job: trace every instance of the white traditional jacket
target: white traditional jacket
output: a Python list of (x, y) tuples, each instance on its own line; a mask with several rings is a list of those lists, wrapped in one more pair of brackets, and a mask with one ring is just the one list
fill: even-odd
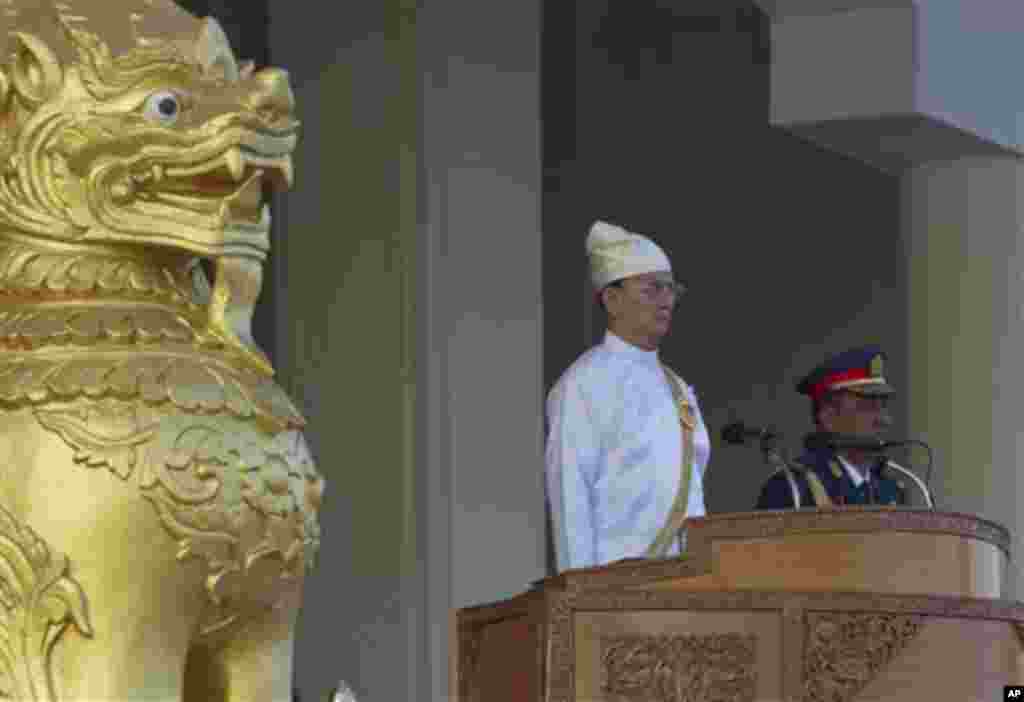
[[(602, 343), (585, 352), (561, 377), (547, 397), (549, 431), (546, 450), (547, 488), (559, 571), (603, 564), (629, 557), (643, 557), (669, 516), (680, 484), (683, 444), (678, 411), (656, 351), (646, 351), (631, 345), (609, 332)], [(705, 515), (702, 481), (710, 452), (710, 441), (692, 388), (684, 383), (682, 388), (693, 408), (695, 421), (693, 464), (687, 504), (687, 516)], [(678, 546), (674, 544), (668, 555), (678, 554)]]

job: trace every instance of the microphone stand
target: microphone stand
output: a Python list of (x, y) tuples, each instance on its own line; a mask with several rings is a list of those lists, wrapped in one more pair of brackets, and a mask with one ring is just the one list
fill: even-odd
[(891, 460), (887, 460), (885, 464), (888, 468), (892, 469), (910, 479), (915, 485), (921, 493), (926, 503), (927, 507), (933, 511), (937, 510), (934, 501), (933, 495), (928, 487), (915, 473)]
[(802, 507), (799, 487), (794, 476), (794, 472), (802, 472), (800, 468), (796, 468), (783, 455), (775, 440), (767, 438), (763, 438), (760, 443), (762, 454), (767, 464), (785, 476), (790, 487), (792, 495), (794, 510)]
[(882, 471), (888, 468), (910, 479), (918, 489), (922, 495), (928, 508), (933, 511), (937, 509), (934, 503), (934, 499), (929, 488), (914, 472), (896, 463), (884, 453), (876, 464), (873, 477), (870, 472), (867, 490), (868, 505), (874, 505), (878, 504), (878, 493), (874, 478), (881, 479)]
[[(933, 511), (937, 510), (934, 499), (928, 484), (920, 479), (913, 471), (889, 459), (886, 448), (910, 445), (918, 445), (923, 447), (928, 451), (929, 457), (928, 473), (929, 481), (933, 459), (931, 447), (922, 441), (914, 440), (885, 442), (881, 451), (882, 455), (874, 474), (880, 478), (883, 470), (887, 468), (900, 474), (907, 478), (916, 486), (923, 497), (928, 509)], [(878, 501), (877, 488), (870, 479), (871, 473), (869, 469), (867, 487), (865, 492), (867, 504), (876, 505)], [(831, 450), (838, 451), (838, 445)]]

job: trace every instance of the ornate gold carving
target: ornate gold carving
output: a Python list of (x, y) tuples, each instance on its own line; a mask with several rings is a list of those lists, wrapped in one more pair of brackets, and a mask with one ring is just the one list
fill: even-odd
[(174, 305), (182, 305), (193, 311), (199, 308), (193, 299), (193, 272), (190, 266), (179, 266), (176, 270), (172, 259), (165, 265), (129, 256), (123, 251), (110, 251), (105, 255), (89, 252), (73, 253), (57, 252), (15, 241), (1, 241), (0, 246), (0, 295), (8, 296), (23, 295), (39, 299), (59, 299), (70, 296), (122, 294), (131, 299), (169, 302)]
[[(311, 562), (319, 544), (319, 528), (315, 517), (324, 487), (300, 434), (281, 432), (268, 441), (260, 430), (244, 422), (161, 413), (130, 403), (108, 401), (84, 403), (65, 410), (36, 410), (40, 424), (60, 435), (75, 451), (74, 462), (90, 467), (105, 467), (124, 480), (134, 476), (145, 497), (153, 503), (166, 529), (179, 542), (179, 558), (201, 558), (207, 570), (207, 590), (215, 605), (229, 608), (231, 601), (267, 585), (266, 565), (271, 562), (281, 581), (295, 580)], [(253, 572), (261, 571), (259, 584), (245, 582)]]
[(140, 318), (139, 309), (108, 307), (100, 309), (72, 310), (65, 309), (54, 311), (41, 309), (12, 312), (0, 312), (0, 346), (17, 352), (52, 345), (83, 345), (107, 343), (124, 345), (191, 342), (197, 340), (196, 330), (188, 321), (169, 311), (160, 308), (140, 311), (150, 319)]
[(149, 405), (168, 403), (182, 410), (207, 414), (225, 413), (241, 418), (255, 417), (277, 431), (301, 428), (306, 422), (281, 390), (270, 380), (243, 368), (232, 367), (221, 358), (203, 356), (186, 348), (176, 353), (166, 347), (160, 353), (144, 354), (129, 349), (86, 355), (63, 352), (63, 359), (19, 355), (0, 360), (0, 401), (12, 407), (73, 400), (79, 397), (137, 399)]
[(0, 699), (49, 701), (58, 699), (55, 691), (51, 659), (52, 650), (70, 626), (87, 638), (93, 635), (86, 596), (78, 583), (70, 575), (66, 556), (52, 554), (46, 543), (28, 526), (20, 523), (0, 506)]
[(867, 613), (816, 612), (808, 614), (806, 648), (803, 661), (804, 677), (804, 701), (809, 702), (849, 702), (859, 692), (921, 632), (922, 620), (919, 616)]
[[(5, 139), (0, 139), (0, 228), (19, 233), (28, 250), (0, 254), (0, 289), (32, 290), (33, 298), (71, 287), (75, 292), (120, 291), (165, 293), (172, 304), (187, 304), (185, 274), (190, 268), (190, 255), (212, 257), (219, 272), (207, 322), (210, 330), (262, 372), (270, 373), (269, 363), (252, 345), (247, 321), (260, 283), (259, 264), (268, 249), (269, 212), (261, 202), (264, 180), (290, 187), (297, 128), (287, 74), (274, 68), (258, 72), (240, 69), (216, 22), (197, 23), (169, 2), (143, 12), (153, 24), (159, 15), (169, 30), (187, 25), (194, 34), (164, 39), (135, 37), (135, 45), (118, 54), (89, 26), (89, 17), (57, 12), (45, 2), (18, 9), (16, 17), (34, 30), (13, 32), (13, 60), (0, 74), (0, 108), (7, 108)], [(151, 264), (139, 264), (140, 247), (149, 245)], [(49, 250), (43, 244), (56, 241), (63, 245)]]
[(756, 694), (756, 636), (729, 633), (708, 635), (648, 636), (624, 636), (603, 638), (601, 642), (602, 690), (609, 702), (753, 702)]
[[(46, 3), (39, 3), (36, 34), (15, 33), (15, 59), (8, 69), (14, 109), (20, 108), (7, 147), (7, 177), (0, 182), (0, 218), (17, 230), (67, 240), (160, 244), (213, 257), (232, 252), (265, 252), (267, 219), (256, 192), (265, 175), (290, 185), (296, 126), (286, 76), (274, 68), (242, 78), (221, 33), (209, 29), (188, 44), (180, 40), (153, 41), (116, 56), (97, 34), (55, 17), (46, 18)], [(77, 54), (78, 61), (61, 60)]]
[[(0, 390), (0, 421), (1, 442), (21, 462), (4, 475), (44, 476), (2, 492), (30, 505), (35, 515), (76, 496), (53, 494), (64, 472), (90, 470), (100, 486), (91, 497), (130, 540), (138, 519), (140, 533), (157, 536), (146, 566), (153, 581), (132, 574), (141, 601), (117, 604), (117, 593), (99, 593), (96, 622), (125, 621), (126, 632), (99, 631), (87, 656), (104, 680), (90, 680), (88, 663), (61, 679), (73, 697), (75, 683), (114, 700), (139, 695), (180, 700), (184, 691), (162, 672), (121, 680), (115, 672), (152, 653), (174, 670), (211, 652), (226, 688), (236, 688), (230, 677), (246, 676), (244, 688), (278, 700), (289, 695), (290, 639), (303, 578), (320, 544), (317, 516), (323, 485), (300, 433), (305, 420), (273, 380), (273, 369), (251, 337), (251, 319), (269, 246), (269, 212), (262, 199), (264, 186), (290, 188), (298, 124), (287, 73), (238, 63), (221, 28), (211, 19), (199, 20), (168, 0), (4, 0), (0, 13)], [(161, 641), (119, 653), (111, 637), (138, 634), (127, 608), (146, 613), (147, 623), (188, 621), (188, 641)], [(90, 557), (83, 581), (132, 564), (122, 536), (105, 536)], [(70, 621), (87, 631), (88, 620), (52, 606), (47, 593), (39, 602), (55, 625)], [(240, 623), (262, 621), (247, 633), (246, 645), (224, 654)], [(188, 695), (216, 702), (225, 692), (188, 687)], [(16, 698), (43, 699), (22, 687), (10, 686)], [(48, 571), (50, 594), (67, 573)], [(80, 529), (73, 519), (46, 529)], [(52, 460), (71, 448), (71, 461)], [(12, 439), (5, 425), (26, 433)], [(211, 281), (203, 272), (204, 262), (215, 272)], [(50, 651), (33, 639), (36, 652)]]

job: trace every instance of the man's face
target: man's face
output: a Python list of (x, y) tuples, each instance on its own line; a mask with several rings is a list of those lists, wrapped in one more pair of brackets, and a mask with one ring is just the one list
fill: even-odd
[(635, 336), (659, 340), (667, 334), (671, 325), (672, 315), (681, 291), (681, 286), (673, 280), (671, 273), (667, 272), (641, 274), (624, 279), (619, 285), (607, 288), (605, 294), (605, 305), (616, 328)]
[(840, 392), (832, 401), (823, 407), (819, 415), (826, 431), (880, 439), (892, 424), (888, 406), (888, 396), (880, 395), (876, 396), (862, 395), (852, 392)]

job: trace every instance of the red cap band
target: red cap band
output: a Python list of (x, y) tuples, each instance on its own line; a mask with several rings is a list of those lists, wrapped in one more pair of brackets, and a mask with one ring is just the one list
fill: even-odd
[(823, 380), (811, 387), (809, 393), (811, 398), (815, 400), (827, 392), (833, 389), (834, 385), (847, 381), (866, 379), (871, 377), (867, 368), (856, 368), (826, 376)]

